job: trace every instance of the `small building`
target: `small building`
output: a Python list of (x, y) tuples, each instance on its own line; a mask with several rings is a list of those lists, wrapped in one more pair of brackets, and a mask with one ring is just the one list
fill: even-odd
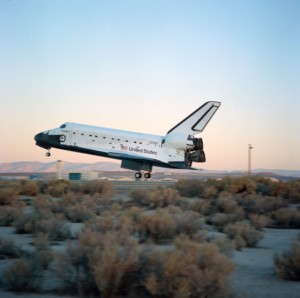
[(97, 171), (63, 171), (62, 174), (62, 178), (66, 180), (75, 181), (87, 181), (99, 179), (99, 172)]

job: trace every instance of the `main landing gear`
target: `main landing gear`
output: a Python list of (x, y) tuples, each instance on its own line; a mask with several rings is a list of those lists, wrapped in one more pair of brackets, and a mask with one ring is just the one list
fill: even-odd
[(50, 150), (46, 152), (46, 156), (49, 157), (51, 156)]
[[(142, 177), (142, 173), (140, 172), (136, 172), (135, 174), (135, 178), (138, 179), (140, 179)], [(144, 172), (144, 177), (145, 179), (149, 179), (151, 177), (151, 173), (150, 172), (146, 172), (145, 174)]]

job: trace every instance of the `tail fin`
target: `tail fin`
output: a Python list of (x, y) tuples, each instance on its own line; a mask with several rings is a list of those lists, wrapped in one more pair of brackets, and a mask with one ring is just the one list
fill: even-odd
[(194, 135), (200, 132), (202, 132), (221, 104), (220, 102), (214, 101), (209, 101), (204, 104), (191, 114), (171, 129), (169, 130), (167, 134), (174, 133), (186, 134), (190, 135)]

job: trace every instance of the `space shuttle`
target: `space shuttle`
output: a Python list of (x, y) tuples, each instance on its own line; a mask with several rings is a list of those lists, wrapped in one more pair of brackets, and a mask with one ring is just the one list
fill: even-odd
[(34, 138), (37, 145), (47, 150), (46, 156), (50, 156), (50, 149), (54, 148), (88, 154), (121, 160), (121, 167), (127, 169), (136, 171), (135, 176), (139, 180), (142, 176), (142, 172), (144, 172), (144, 178), (150, 179), (153, 166), (166, 168), (191, 170), (193, 163), (202, 163), (206, 161), (202, 137), (195, 137), (203, 131), (208, 123), (222, 103), (215, 101), (208, 101), (172, 128), (163, 136), (114, 129), (67, 122), (63, 124), (59, 127), (38, 133)]

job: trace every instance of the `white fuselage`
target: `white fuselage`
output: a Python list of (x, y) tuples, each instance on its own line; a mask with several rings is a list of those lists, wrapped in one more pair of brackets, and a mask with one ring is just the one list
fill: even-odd
[(84, 149), (106, 153), (123, 154), (133, 154), (140, 157), (156, 159), (166, 163), (171, 162), (180, 162), (184, 161), (184, 150), (170, 147), (167, 143), (163, 144), (164, 137), (156, 135), (133, 132), (121, 130), (100, 127), (71, 123), (66, 123), (59, 128), (53, 129), (48, 131), (48, 135), (61, 135), (60, 140), (61, 145), (84, 148)]

